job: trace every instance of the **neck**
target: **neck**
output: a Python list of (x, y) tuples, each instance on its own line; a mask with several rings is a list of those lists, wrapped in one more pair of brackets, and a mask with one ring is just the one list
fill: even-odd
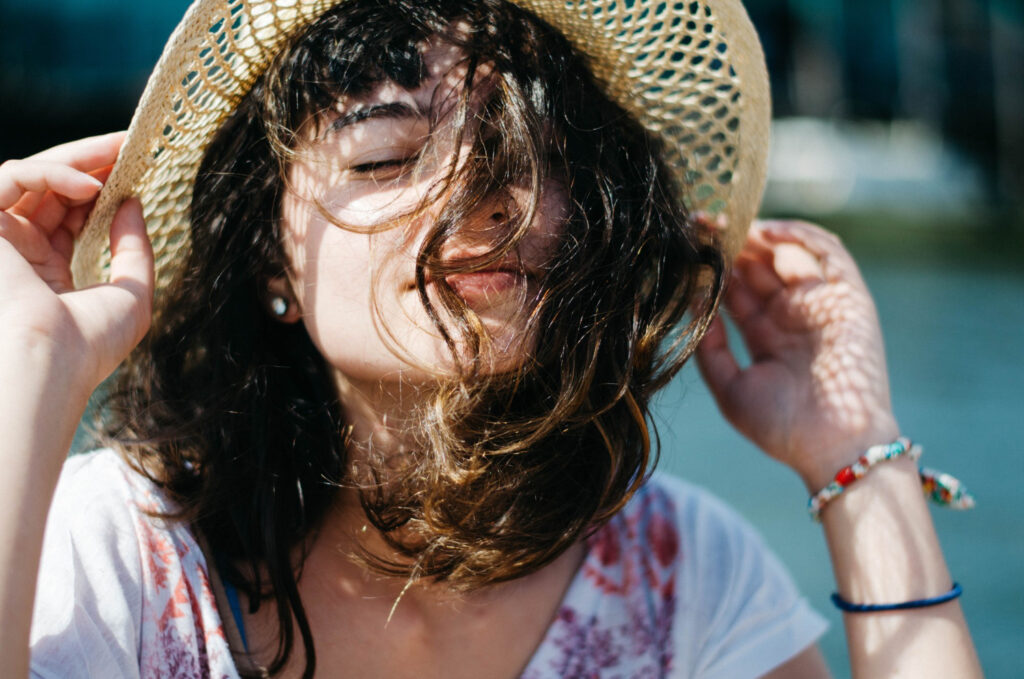
[(403, 560), (369, 521), (360, 500), (360, 490), (373, 493), (372, 487), (390, 482), (393, 476), (417, 461), (417, 448), (414, 425), (424, 399), (430, 397), (430, 387), (400, 382), (363, 382), (347, 378), (339, 374), (336, 378), (337, 388), (348, 430), (347, 435), (348, 468), (331, 510), (326, 514), (315, 541), (330, 546), (329, 551), (338, 561), (339, 572), (360, 580), (363, 585), (386, 590), (397, 586), (400, 590), (406, 582), (390, 578), (381, 578), (368, 572), (350, 557), (362, 551), (393, 562)]
[(336, 385), (348, 428), (349, 447), (356, 462), (372, 453), (374, 457), (388, 458), (398, 455), (409, 455), (414, 448), (413, 436), (415, 420), (423, 402), (432, 393), (429, 387), (401, 382), (368, 382), (349, 379), (339, 374), (336, 378)]

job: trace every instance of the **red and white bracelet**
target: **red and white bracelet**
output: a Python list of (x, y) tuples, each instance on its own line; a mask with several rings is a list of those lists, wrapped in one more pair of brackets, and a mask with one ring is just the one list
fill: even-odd
[[(810, 498), (807, 509), (814, 520), (820, 520), (820, 512), (826, 504), (841, 494), (846, 488), (866, 474), (871, 468), (879, 463), (908, 455), (917, 462), (924, 450), (905, 437), (900, 437), (892, 443), (873, 446), (866, 451), (852, 464), (839, 470), (829, 484)], [(921, 469), (920, 473), (923, 489), (927, 496), (934, 501), (945, 506), (957, 509), (968, 509), (974, 506), (974, 499), (957, 479), (949, 475), (927, 469)]]

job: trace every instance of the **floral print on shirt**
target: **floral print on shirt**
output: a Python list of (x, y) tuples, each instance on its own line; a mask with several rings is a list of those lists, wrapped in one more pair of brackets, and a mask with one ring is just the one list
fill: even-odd
[(168, 503), (150, 486), (126, 469), (126, 479), (135, 492), (133, 500), (138, 510), (132, 513), (140, 548), (143, 593), (139, 659), (141, 679), (235, 679), (239, 676), (233, 661), (206, 568), (205, 560), (194, 536), (185, 526), (153, 517), (148, 514), (169, 511)]
[(593, 677), (631, 679), (664, 677), (669, 675), (674, 662), (673, 623), (677, 612), (676, 579), (682, 557), (680, 537), (675, 523), (676, 507), (667, 493), (649, 484), (618, 515), (589, 538), (588, 554), (543, 642), (530, 663), (522, 679), (588, 679)]

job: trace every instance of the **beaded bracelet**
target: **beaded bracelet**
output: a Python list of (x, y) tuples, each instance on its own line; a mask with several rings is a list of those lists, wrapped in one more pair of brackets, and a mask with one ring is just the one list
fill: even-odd
[(959, 480), (952, 476), (938, 471), (921, 467), (919, 473), (923, 490), (927, 497), (936, 503), (950, 508), (963, 510), (973, 508), (975, 504), (974, 497), (970, 494)]
[(916, 462), (922, 452), (920, 446), (914, 446), (908, 438), (900, 437), (892, 443), (873, 446), (863, 453), (854, 463), (839, 470), (830, 483), (809, 499), (808, 510), (814, 520), (820, 520), (820, 512), (826, 504), (840, 495), (851, 484), (865, 475), (870, 468), (881, 462), (896, 459), (908, 453)]
[(831, 595), (832, 602), (840, 609), (847, 612), (858, 613), (890, 611), (911, 609), (928, 607), (944, 603), (957, 598), (962, 595), (962, 587), (957, 583), (953, 583), (951, 590), (945, 594), (935, 597), (888, 604), (859, 604), (848, 602), (837, 593)]
[[(917, 462), (924, 450), (905, 437), (899, 437), (895, 442), (871, 447), (852, 464), (840, 470), (828, 485), (810, 498), (807, 509), (815, 521), (820, 520), (820, 512), (826, 504), (837, 497), (851, 484), (865, 475), (870, 468), (879, 463), (908, 455)], [(920, 467), (919, 473), (923, 490), (928, 497), (938, 504), (955, 509), (969, 509), (975, 505), (974, 499), (959, 480), (947, 474)]]

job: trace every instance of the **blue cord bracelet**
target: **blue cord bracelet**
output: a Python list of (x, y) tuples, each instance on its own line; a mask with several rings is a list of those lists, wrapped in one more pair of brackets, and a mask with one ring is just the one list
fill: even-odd
[(951, 590), (944, 594), (936, 597), (888, 604), (859, 604), (848, 602), (837, 593), (831, 595), (832, 602), (840, 609), (846, 612), (858, 613), (888, 611), (921, 608), (932, 606), (944, 603), (957, 598), (962, 595), (962, 587), (957, 583), (953, 583)]

